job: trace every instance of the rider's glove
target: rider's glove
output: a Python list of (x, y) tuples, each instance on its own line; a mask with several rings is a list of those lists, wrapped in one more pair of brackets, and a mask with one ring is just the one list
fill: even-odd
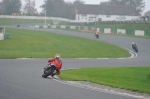
[(50, 60), (47, 61), (50, 62)]

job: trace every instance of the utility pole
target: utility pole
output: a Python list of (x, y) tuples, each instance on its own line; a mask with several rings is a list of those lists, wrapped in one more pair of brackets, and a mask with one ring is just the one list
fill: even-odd
[(46, 7), (47, 1), (45, 0), (45, 26), (46, 24)]

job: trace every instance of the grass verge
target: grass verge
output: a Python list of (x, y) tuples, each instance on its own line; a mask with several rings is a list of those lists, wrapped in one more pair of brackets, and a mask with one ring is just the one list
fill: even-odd
[(110, 67), (106, 68), (102, 67), (104, 68), (85, 68), (74, 70), (67, 70), (61, 71), (61, 75), (59, 75), (60, 79), (72, 81), (88, 81), (93, 82), (99, 84), (105, 85), (118, 88), (125, 89), (142, 93), (146, 93), (150, 94), (150, 67), (116, 67), (114, 68)]
[(130, 55), (130, 53), (124, 49), (117, 46), (102, 42), (101, 42), (95, 40), (91, 40), (83, 38), (76, 37), (63, 35), (50, 33), (46, 32), (30, 30), (16, 29), (8, 29), (7, 27), (6, 32), (9, 33), (10, 33), (10, 39), (5, 39), (7, 40), (0, 41), (0, 58), (45, 58), (50, 58), (48, 57), (53, 56), (57, 53), (59, 53), (60, 54), (62, 58), (106, 58), (110, 58), (129, 57)]
[[(17, 24), (28, 24), (32, 23), (33, 24), (37, 23), (41, 24), (39, 23), (43, 24), (41, 23), (46, 24), (44, 22), (46, 21), (43, 19), (44, 20), (40, 19), (41, 20), (37, 19), (22, 19), (8, 18), (0, 18), (0, 26), (12, 25)], [(50, 24), (52, 21), (53, 20), (47, 20), (47, 24)]]

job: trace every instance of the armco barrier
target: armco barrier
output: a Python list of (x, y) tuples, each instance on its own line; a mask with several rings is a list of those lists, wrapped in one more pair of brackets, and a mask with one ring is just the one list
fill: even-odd
[(5, 33), (4, 35), (4, 39), (9, 39), (10, 37), (9, 33)]
[(57, 29), (55, 28), (66, 29), (72, 29), (76, 30), (74, 29), (78, 30), (91, 31), (95, 32), (96, 31), (103, 33), (111, 34), (112, 33), (123, 34), (127, 34), (139, 36), (150, 36), (150, 31), (146, 31), (146, 32), (142, 30), (134, 30), (136, 31), (132, 30), (118, 29), (104, 28), (89, 27), (85, 26), (73, 26), (59, 25), (49, 25), (47, 26), (43, 25), (44, 26), (37, 25), (33, 26), (35, 27), (31, 26), (28, 27), (32, 28), (46, 28), (44, 29), (48, 28), (52, 28)]
[(65, 25), (61, 25), (60, 27), (61, 29), (65, 29), (67, 27)]
[(40, 29), (44, 27), (43, 26), (39, 26)]
[(66, 29), (70, 29), (70, 26), (66, 26)]
[(48, 26), (47, 25), (43, 25), (43, 28), (48, 28)]
[(76, 27), (74, 26), (70, 26), (70, 29), (76, 29)]
[(88, 27), (88, 30), (91, 31), (96, 31), (98, 29), (95, 27)]
[(111, 32), (111, 28), (104, 28), (104, 33), (110, 34)]
[(9, 39), (10, 35), (9, 37), (9, 33), (4, 33), (6, 34), (0, 33), (0, 40)]
[(84, 31), (88, 31), (89, 29), (86, 25), (84, 28)]
[(29, 28), (35, 28), (35, 26), (29, 26)]
[(150, 36), (150, 31), (143, 31), (145, 32), (145, 36)]
[(0, 40), (4, 40), (4, 34), (2, 33), (0, 33)]
[(135, 30), (135, 35), (138, 36), (144, 36), (144, 31), (140, 30)]
[(96, 31), (96, 27), (91, 27), (91, 31)]
[(40, 26), (39, 25), (35, 25), (35, 28), (39, 28)]
[(135, 33), (135, 31), (133, 30), (126, 30), (126, 34), (134, 35)]
[(117, 33), (117, 29), (115, 28), (111, 28), (111, 33), (112, 33), (116, 34)]
[(104, 33), (104, 28), (100, 28), (100, 33)]
[(100, 28), (96, 28), (98, 29), (95, 31), (100, 32)]
[(126, 30), (124, 29), (117, 29), (117, 34), (126, 34)]
[(56, 27), (56, 25), (52, 25), (51, 28), (55, 29)]

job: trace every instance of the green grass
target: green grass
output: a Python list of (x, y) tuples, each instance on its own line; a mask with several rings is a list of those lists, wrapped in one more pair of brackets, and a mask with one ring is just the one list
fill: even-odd
[(112, 45), (107, 43), (101, 42), (95, 40), (91, 40), (83, 38), (76, 37), (50, 33), (46, 32), (30, 30), (14, 29), (6, 29), (6, 33), (10, 33), (10, 38), (2, 41), (0, 41), (0, 58), (32, 58), (30, 57), (37, 58), (48, 58), (55, 55), (57, 53), (59, 53), (60, 54), (62, 58), (106, 58), (110, 58), (129, 57), (130, 55), (130, 53), (124, 49), (117, 46)]
[[(45, 20), (43, 19), (44, 20), (40, 19), (22, 19), (8, 18), (0, 18), (0, 26), (12, 25), (21, 24), (31, 24), (29, 23), (35, 24), (33, 23), (45, 24)], [(47, 23), (51, 23), (53, 21), (51, 20), (47, 20)]]
[[(0, 58), (7, 58), (5, 59), (14, 58), (47, 58), (52, 57), (57, 53), (61, 54), (62, 59), (63, 58), (79, 58), (77, 57), (84, 58), (98, 58), (96, 57), (103, 58), (111, 58), (128, 57), (130, 56), (129, 52), (119, 47), (102, 42), (77, 37), (54, 34), (45, 32), (37, 31), (26, 30), (16, 29), (10, 29), (6, 28), (6, 33), (10, 33), (10, 39), (8, 39), (0, 41)], [(115, 87), (126, 89), (134, 91), (150, 93), (150, 68), (148, 67), (140, 67), (136, 68), (132, 67), (126, 67), (122, 68), (93, 68), (76, 70), (62, 71), (61, 75), (59, 76), (61, 79), (68, 80), (90, 81), (96, 83), (110, 86)], [(39, 23), (44, 23), (44, 20), (40, 20), (18, 19), (5, 19), (0, 18), (0, 24), (1, 26), (18, 24)], [(148, 32), (149, 31), (149, 27), (145, 26), (145, 25), (138, 29), (141, 29), (146, 28)], [(121, 28), (120, 26), (120, 25), (115, 27)], [(46, 22), (50, 24), (51, 21)], [(135, 28), (136, 27), (132, 27), (131, 29)], [(104, 26), (105, 28), (109, 26)]]
[(85, 68), (74, 70), (67, 70), (61, 71), (61, 75), (59, 77), (64, 80), (79, 81), (88, 81), (100, 84), (109, 86), (118, 88), (125, 89), (142, 93), (149, 93), (150, 95), (150, 67), (116, 67), (114, 68), (110, 67), (106, 68), (102, 67), (104, 68)]

